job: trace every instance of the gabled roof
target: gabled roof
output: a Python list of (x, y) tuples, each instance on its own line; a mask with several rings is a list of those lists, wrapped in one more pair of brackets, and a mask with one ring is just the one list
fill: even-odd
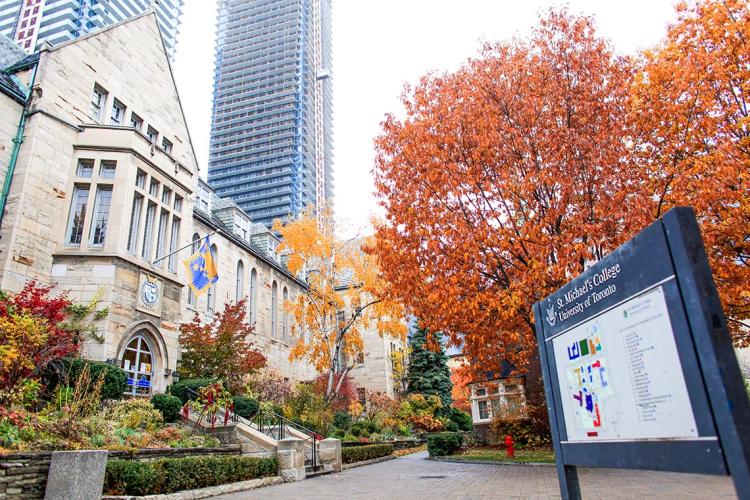
[(3, 69), (14, 64), (27, 56), (27, 53), (11, 40), (4, 35), (0, 35), (0, 69)]
[(200, 166), (198, 162), (198, 158), (195, 152), (194, 147), (189, 128), (179, 94), (174, 75), (171, 63), (158, 22), (157, 14), (152, 6), (140, 14), (123, 20), (119, 22), (112, 24), (78, 37), (53, 46), (47, 45), (41, 49), (42, 52), (47, 51), (52, 52), (73, 44), (78, 43), (129, 23), (134, 22), (148, 16), (152, 16), (152, 20), (156, 25), (160, 37), (162, 52), (167, 64), (168, 69), (182, 117), (190, 146), (197, 169), (200, 171)]

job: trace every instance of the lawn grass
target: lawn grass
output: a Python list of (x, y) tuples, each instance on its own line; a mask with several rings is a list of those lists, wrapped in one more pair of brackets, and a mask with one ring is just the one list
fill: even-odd
[(472, 460), (478, 460), (494, 462), (539, 463), (555, 463), (555, 458), (554, 453), (552, 449), (533, 449), (515, 450), (515, 457), (511, 458), (508, 457), (504, 448), (475, 447), (462, 450), (460, 454), (453, 455), (449, 458)]

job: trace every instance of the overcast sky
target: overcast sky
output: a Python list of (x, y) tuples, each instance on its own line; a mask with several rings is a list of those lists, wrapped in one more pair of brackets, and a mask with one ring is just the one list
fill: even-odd
[[(381, 121), (386, 113), (400, 111), (399, 96), (405, 82), (414, 82), (426, 72), (453, 70), (468, 58), (476, 55), (483, 41), (496, 41), (527, 33), (536, 21), (538, 13), (552, 6), (567, 4), (573, 13), (594, 14), (600, 34), (611, 40), (617, 52), (630, 54), (655, 44), (664, 36), (666, 27), (675, 18), (672, 0), (571, 0), (567, 2), (536, 0), (384, 0), (374, 1), (352, 0), (333, 0), (333, 32), (334, 62), (332, 74), (334, 93), (334, 204), (338, 216), (349, 224), (348, 234), (359, 228), (366, 232), (370, 216), (378, 212), (370, 172), (373, 166), (373, 138), (379, 133)], [(216, 0), (186, 0), (175, 64), (176, 79), (203, 177), (206, 177), (210, 129), (213, 74)]]

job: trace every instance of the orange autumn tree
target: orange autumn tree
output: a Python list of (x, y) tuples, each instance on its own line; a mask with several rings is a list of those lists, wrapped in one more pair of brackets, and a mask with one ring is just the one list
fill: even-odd
[(739, 346), (750, 346), (750, 334), (739, 322), (750, 318), (750, 135), (750, 11), (746, 0), (710, 0), (699, 2), (689, 8), (684, 4), (678, 5), (678, 20), (669, 30), (666, 38), (660, 46), (643, 54), (642, 67), (633, 87), (633, 115), (637, 130), (634, 148), (639, 165), (648, 172), (649, 188), (656, 201), (649, 216), (657, 218), (674, 205), (692, 205), (697, 212), (713, 273), (735, 343)]
[(284, 303), (284, 309), (293, 315), (292, 333), (296, 340), (289, 359), (305, 359), (327, 377), (325, 394), (330, 399), (337, 395), (347, 374), (355, 365), (360, 354), (364, 354), (363, 332), (374, 327), (380, 336), (386, 335), (403, 340), (406, 335), (403, 306), (388, 290), (381, 276), (376, 256), (365, 253), (362, 246), (369, 244), (369, 239), (341, 240), (335, 236), (332, 212), (324, 208), (317, 216), (312, 209), (307, 209), (299, 218), (284, 225), (277, 220), (273, 227), (283, 238), (277, 251), (288, 254), (288, 267), (291, 273), (304, 278), (308, 286), (297, 297)]
[[(402, 95), (406, 118), (386, 117), (381, 135), (376, 139), (376, 189), (387, 216), (377, 229), (376, 252), (391, 288), (431, 331), (441, 331), (462, 348), (480, 378), (488, 371), (500, 371), (504, 359), (523, 370), (536, 352), (532, 305), (604, 255), (646, 224), (645, 197), (636, 189), (641, 181), (639, 170), (630, 168), (625, 138), (631, 135), (628, 118), (632, 64), (628, 59), (616, 56), (607, 42), (597, 36), (592, 19), (553, 10), (541, 19), (529, 39), (486, 45), (481, 55), (453, 73), (428, 75)], [(542, 392), (537, 376), (528, 381), (537, 395)]]

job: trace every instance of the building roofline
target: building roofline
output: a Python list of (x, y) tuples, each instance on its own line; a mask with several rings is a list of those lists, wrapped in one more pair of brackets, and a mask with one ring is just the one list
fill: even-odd
[(169, 73), (175, 93), (182, 118), (186, 131), (188, 140), (197, 170), (196, 175), (200, 170), (200, 166), (198, 158), (195, 151), (188, 124), (174, 75), (171, 62), (164, 42), (164, 38), (160, 29), (155, 9), (150, 7), (142, 13), (124, 20), (104, 27), (73, 39), (54, 45), (48, 44), (41, 48), (39, 52), (53, 52), (68, 46), (101, 34), (108, 31), (119, 27), (125, 24), (139, 20), (146, 17), (151, 16), (156, 24), (161, 44), (162, 52), (166, 60)]

